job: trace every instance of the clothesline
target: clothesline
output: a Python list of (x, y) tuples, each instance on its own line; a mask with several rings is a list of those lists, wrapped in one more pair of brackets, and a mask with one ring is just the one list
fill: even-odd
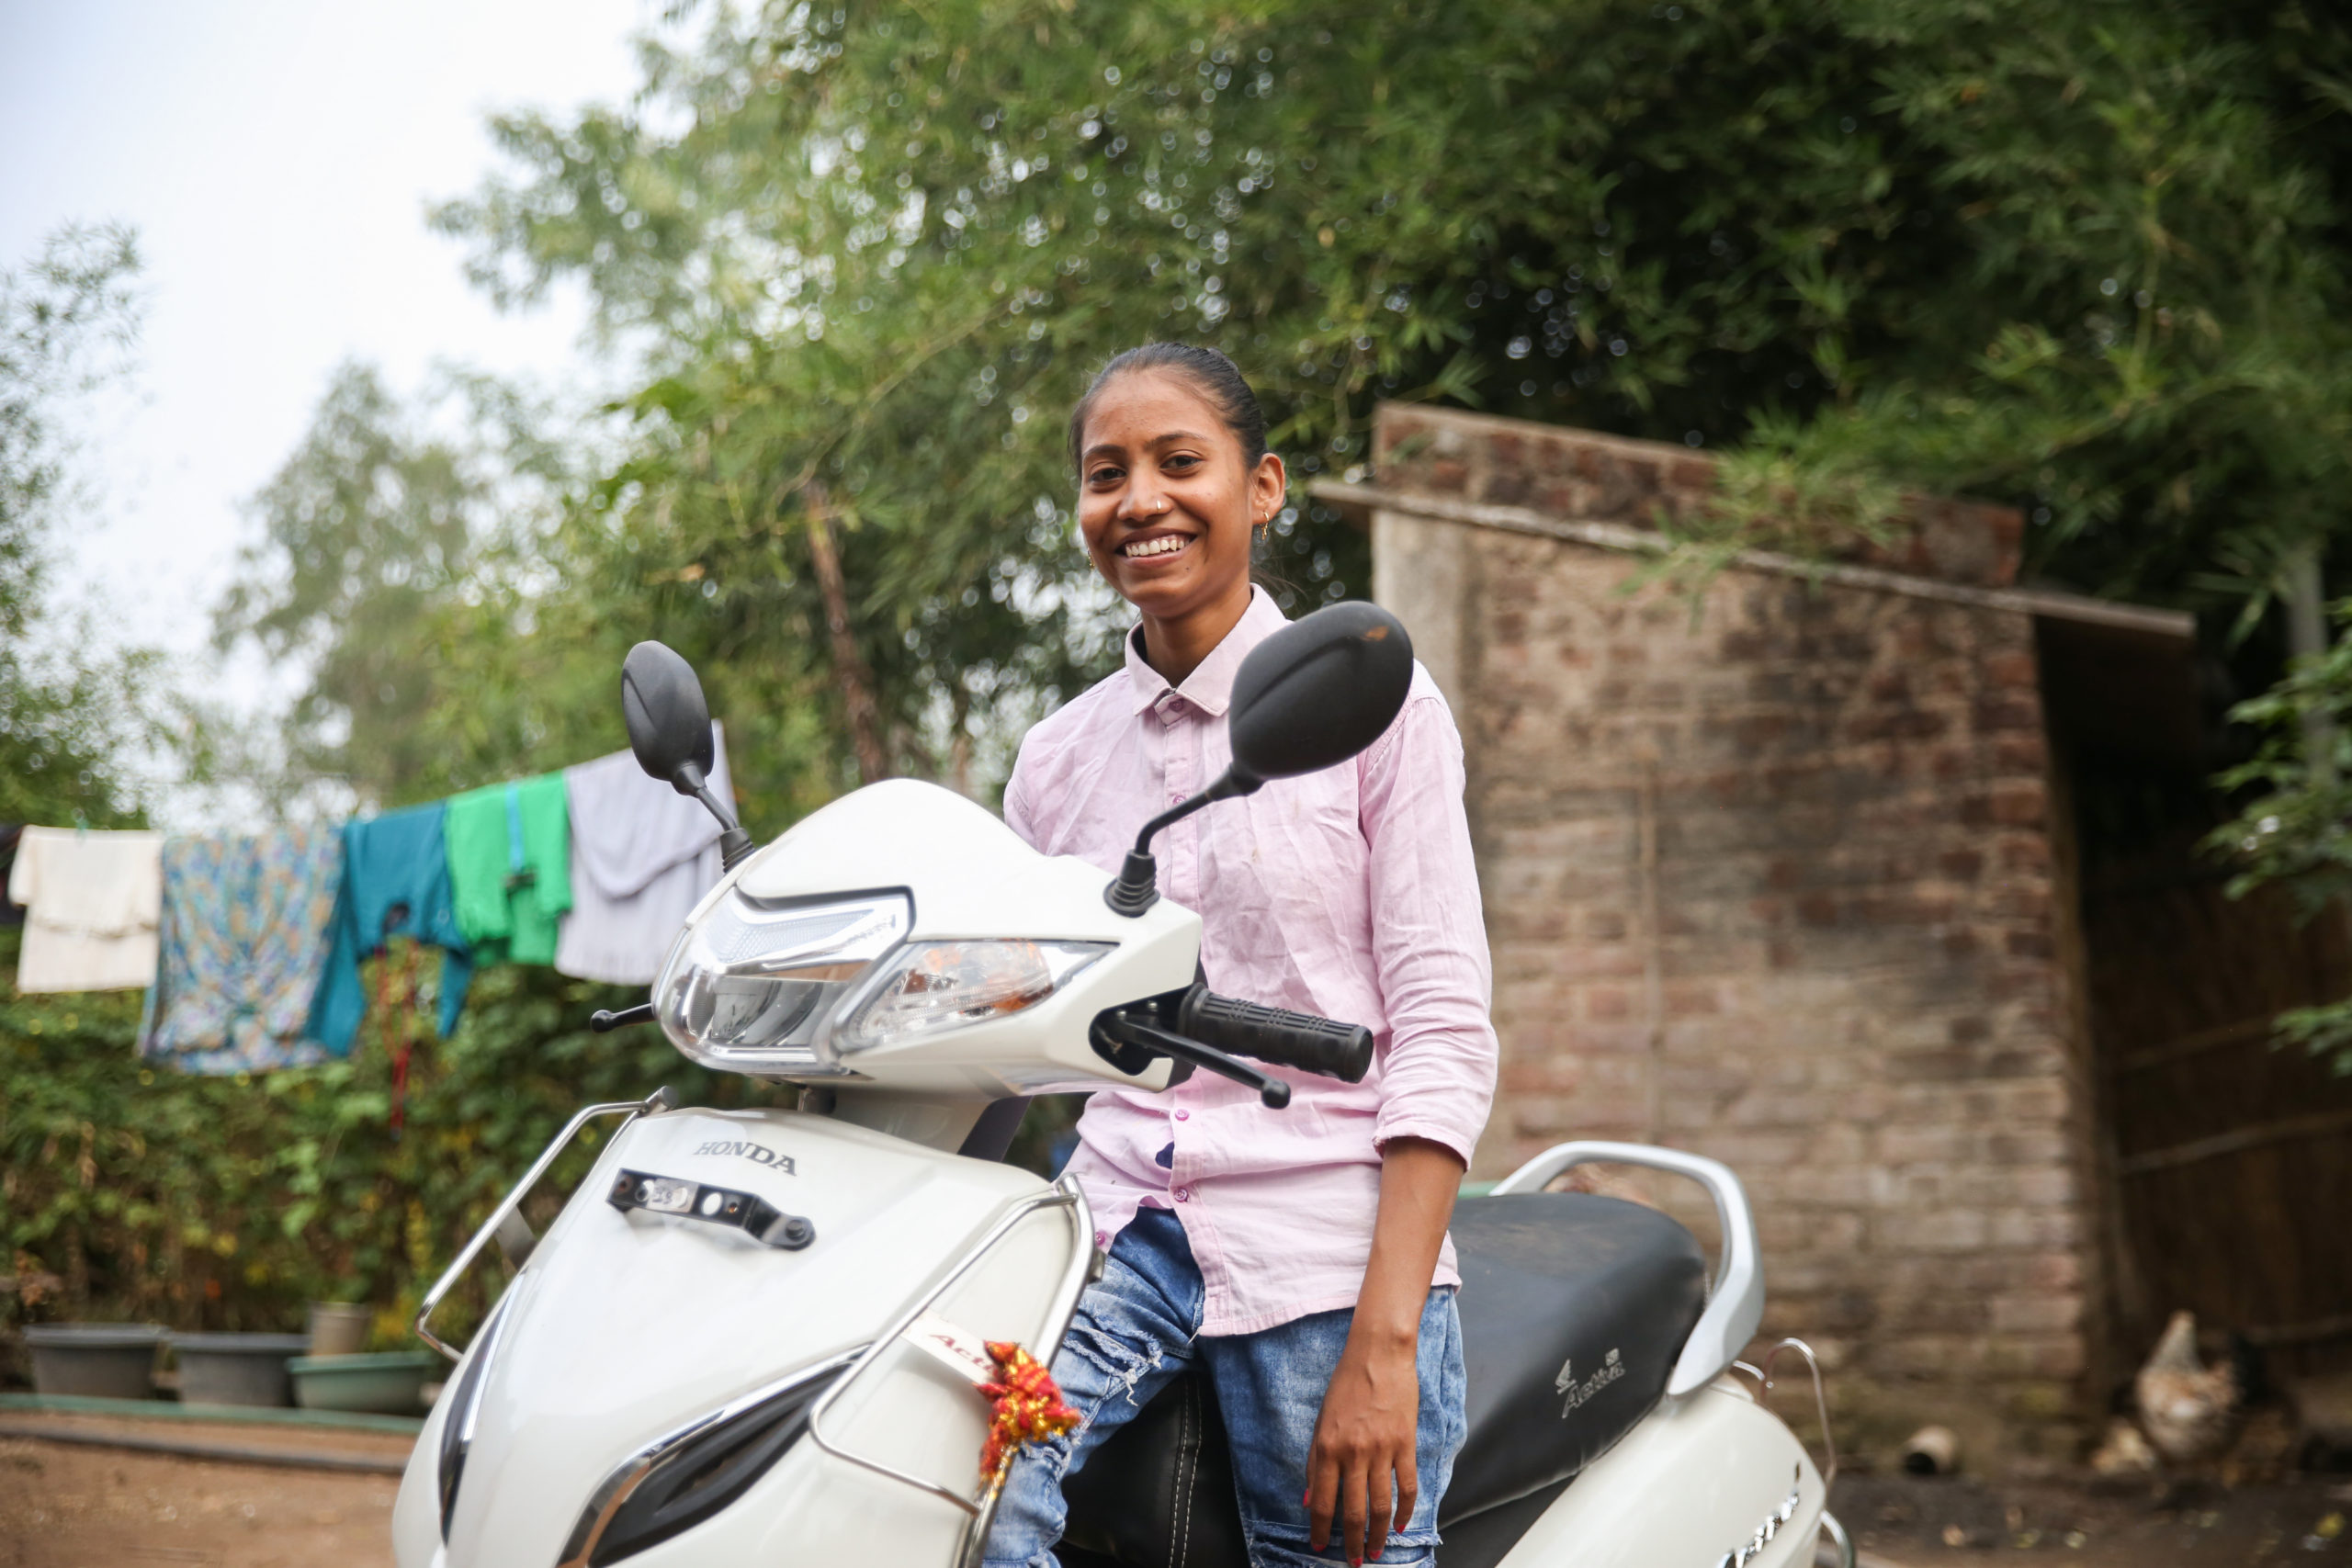
[[(359, 966), (399, 936), (442, 951), (437, 1023), (444, 1037), (454, 1032), (475, 966), (502, 962), (548, 964), (577, 978), (649, 985), (687, 913), (720, 875), (717, 825), (701, 806), (643, 773), (624, 751), (564, 769), (334, 826), (281, 825), (254, 835), (166, 836), (157, 832), (26, 827), (17, 838), (7, 897), (27, 909), (16, 987), (20, 993), (144, 988), (140, 1055), (188, 1072), (226, 1073), (311, 1064), (348, 1055), (368, 1008)], [(714, 724), (713, 791), (732, 806), (722, 734)]]

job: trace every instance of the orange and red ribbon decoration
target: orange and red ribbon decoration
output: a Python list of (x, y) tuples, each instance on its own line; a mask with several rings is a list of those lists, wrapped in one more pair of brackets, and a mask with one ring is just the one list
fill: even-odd
[(987, 1350), (997, 1367), (997, 1380), (978, 1386), (991, 1403), (991, 1421), (979, 1468), (992, 1489), (1001, 1487), (1014, 1458), (1025, 1444), (1045, 1442), (1077, 1427), (1080, 1415), (1066, 1404), (1049, 1371), (1019, 1345), (1008, 1342), (986, 1342)]

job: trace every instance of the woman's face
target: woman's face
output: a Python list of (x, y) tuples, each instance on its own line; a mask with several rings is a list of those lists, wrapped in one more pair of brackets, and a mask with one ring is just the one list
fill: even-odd
[(1247, 592), (1253, 528), (1272, 518), (1282, 505), (1285, 480), (1282, 461), (1270, 453), (1252, 466), (1217, 412), (1184, 377), (1155, 369), (1124, 373), (1102, 389), (1090, 409), (1080, 435), (1080, 529), (1092, 563), (1115, 590), (1151, 620), (1175, 620)]

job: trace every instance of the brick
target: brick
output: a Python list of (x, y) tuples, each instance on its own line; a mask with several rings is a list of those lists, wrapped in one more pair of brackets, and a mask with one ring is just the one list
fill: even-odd
[(1991, 1303), (1991, 1324), (1996, 1334), (2038, 1334), (2071, 1332), (2079, 1326), (2084, 1311), (2080, 1297), (2070, 1293), (2035, 1292), (1996, 1295)]

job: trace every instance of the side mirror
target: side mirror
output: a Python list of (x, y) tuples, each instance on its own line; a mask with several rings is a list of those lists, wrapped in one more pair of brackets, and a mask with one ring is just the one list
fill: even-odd
[(1227, 719), (1234, 773), (1262, 781), (1319, 772), (1353, 757), (1375, 742), (1400, 712), (1412, 681), (1413, 655), (1408, 636), (1395, 616), (1371, 603), (1343, 602), (1315, 612), (1268, 637), (1247, 656), (1234, 680)]
[(715, 763), (715, 744), (708, 707), (695, 670), (683, 656), (657, 640), (639, 642), (625, 658), (622, 674), (622, 708), (633, 754), (646, 773), (700, 801), (722, 827), (720, 844), (723, 863), (729, 869), (752, 850), (752, 840), (709, 788), (707, 781)]
[(1317, 772), (1347, 761), (1372, 745), (1396, 719), (1410, 689), (1414, 665), (1409, 636), (1393, 614), (1367, 602), (1343, 602), (1314, 612), (1269, 637), (1245, 658), (1235, 678), (1227, 716), (1233, 763), (1208, 789), (1146, 823), (1118, 877), (1105, 891), (1106, 903), (1121, 915), (1139, 916), (1157, 902), (1156, 866), (1148, 845), (1159, 830), (1214, 801), (1252, 794), (1267, 781)]
[(715, 750), (708, 708), (695, 672), (685, 659), (661, 642), (649, 640), (637, 643), (625, 659), (622, 674), (622, 708), (632, 750), (642, 770), (684, 795), (696, 795), (714, 766)]

